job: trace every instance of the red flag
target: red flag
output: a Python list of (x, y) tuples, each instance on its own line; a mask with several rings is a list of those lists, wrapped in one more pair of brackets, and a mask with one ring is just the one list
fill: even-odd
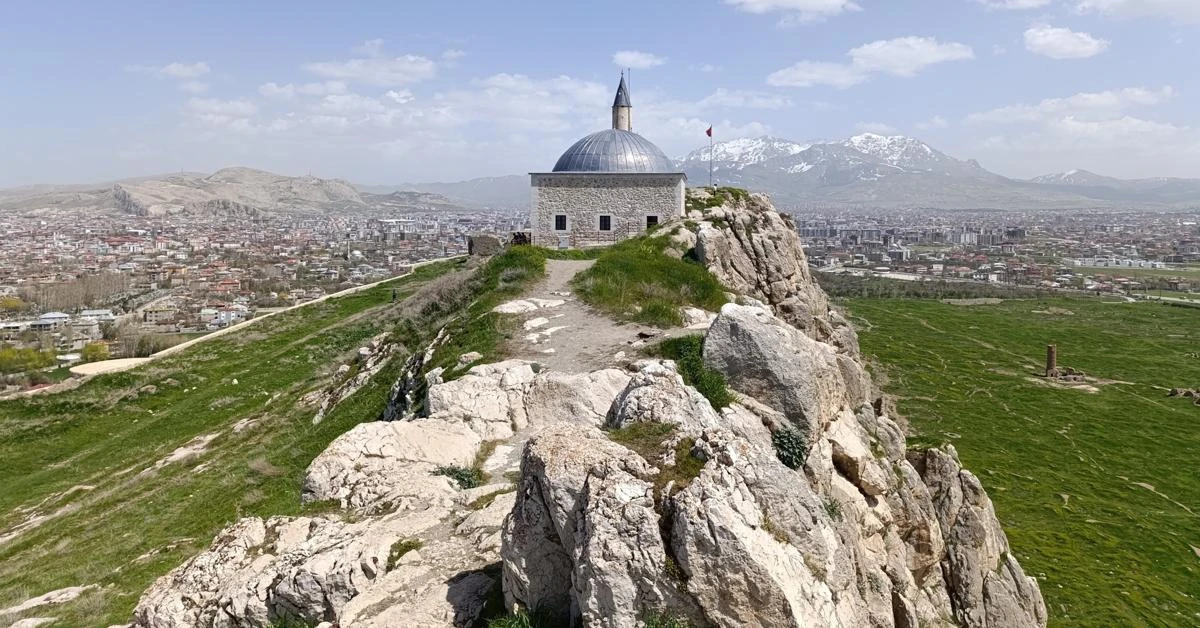
[(711, 138), (713, 135), (713, 127), (710, 125), (706, 132), (707, 136)]

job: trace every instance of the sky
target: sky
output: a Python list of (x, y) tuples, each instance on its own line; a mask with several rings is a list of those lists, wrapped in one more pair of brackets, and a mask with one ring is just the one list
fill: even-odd
[(226, 166), (248, 166), (285, 174), (336, 177), (363, 184), (444, 181), (549, 170), (562, 152), (581, 136), (610, 126), (610, 105), (622, 69), (630, 68), (634, 129), (675, 157), (705, 145), (710, 123), (718, 140), (767, 135), (798, 141), (844, 138), (862, 132), (908, 135), (1006, 176), (1023, 178), (1080, 168), (1123, 178), (1162, 176), (1200, 177), (1200, 76), (1195, 70), (1200, 36), (1200, 0), (644, 0), (640, 2), (451, 0), (190, 2), (7, 0), (0, 10), (0, 188), (39, 183), (83, 183), (179, 171), (210, 172)]

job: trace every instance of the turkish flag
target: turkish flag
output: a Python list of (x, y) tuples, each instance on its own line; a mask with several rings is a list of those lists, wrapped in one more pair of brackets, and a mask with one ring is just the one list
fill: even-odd
[(710, 125), (706, 132), (707, 136), (711, 138), (713, 135), (713, 127)]

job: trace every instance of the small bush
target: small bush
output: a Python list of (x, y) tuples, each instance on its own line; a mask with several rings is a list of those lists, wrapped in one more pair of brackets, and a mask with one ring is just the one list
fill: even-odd
[(842, 521), (843, 517), (843, 512), (841, 503), (832, 499), (826, 499), (824, 502), (824, 509), (831, 520), (838, 522)]
[(717, 371), (707, 368), (703, 362), (703, 335), (689, 335), (665, 340), (657, 345), (651, 352), (661, 357), (674, 360), (685, 382), (694, 387), (718, 410), (731, 404), (735, 399), (728, 389), (724, 376)]
[(789, 468), (798, 469), (803, 465), (808, 453), (808, 443), (804, 435), (798, 430), (788, 427), (781, 427), (772, 434), (772, 442), (779, 460)]
[(646, 628), (690, 628), (691, 624), (687, 619), (666, 613), (667, 612), (656, 611), (648, 614), (642, 619)]
[(468, 489), (475, 488), (484, 484), (486, 479), (482, 471), (478, 469), (468, 468), (460, 466), (443, 466), (435, 469), (434, 474), (448, 477), (455, 481), (461, 489)]
[(699, 476), (705, 465), (705, 461), (698, 458), (691, 453), (695, 445), (695, 440), (691, 438), (685, 438), (678, 443), (675, 450), (675, 466), (663, 472), (666, 480), (673, 480), (677, 489), (685, 488), (694, 479)]
[(531, 612), (523, 610), (504, 616), (488, 620), (487, 628), (556, 628), (562, 624), (554, 618), (554, 613), (541, 609)]
[(418, 539), (402, 539), (395, 542), (392, 546), (389, 554), (387, 566), (388, 571), (394, 570), (396, 564), (403, 556), (412, 551), (421, 549), (424, 545), (422, 541)]

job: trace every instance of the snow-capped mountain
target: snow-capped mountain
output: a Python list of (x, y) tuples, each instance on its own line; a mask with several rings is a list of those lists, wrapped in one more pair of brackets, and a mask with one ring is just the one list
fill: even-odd
[[(1171, 208), (1200, 207), (1200, 180), (1158, 178), (1127, 181), (1078, 170), (1026, 180), (1013, 180), (988, 171), (974, 160), (952, 157), (915, 138), (867, 133), (841, 140), (798, 142), (776, 137), (742, 138), (716, 143), (712, 148), (714, 184), (732, 185), (770, 194), (778, 207), (794, 210), (810, 207), (834, 207), (980, 209), (1027, 210), (1089, 208)], [(528, 176), (511, 176), (454, 183), (403, 186), (445, 195), (474, 206), (522, 207), (528, 204)], [(688, 175), (690, 186), (708, 185), (710, 147), (704, 146), (676, 161), (676, 166)]]
[(1073, 169), (1065, 172), (1045, 175), (1033, 178), (1031, 182), (1048, 185), (1070, 185), (1083, 186), (1106, 185), (1120, 185), (1122, 181), (1114, 178), (1100, 175), (1086, 170)]
[[(751, 165), (778, 158), (797, 154), (809, 148), (812, 144), (801, 144), (786, 140), (770, 137), (742, 138), (714, 144), (712, 148), (712, 159), (715, 169), (718, 164), (725, 169), (739, 170)], [(706, 146), (691, 153), (679, 161), (686, 163), (692, 162), (701, 163), (708, 167), (710, 148)]]
[(1153, 203), (1174, 205), (1181, 204), (1200, 205), (1200, 180), (1190, 179), (1159, 177), (1142, 179), (1120, 179), (1097, 174), (1086, 170), (1075, 169), (1066, 172), (1035, 177), (1031, 182), (1057, 190), (1073, 192), (1091, 197), (1126, 203)]

